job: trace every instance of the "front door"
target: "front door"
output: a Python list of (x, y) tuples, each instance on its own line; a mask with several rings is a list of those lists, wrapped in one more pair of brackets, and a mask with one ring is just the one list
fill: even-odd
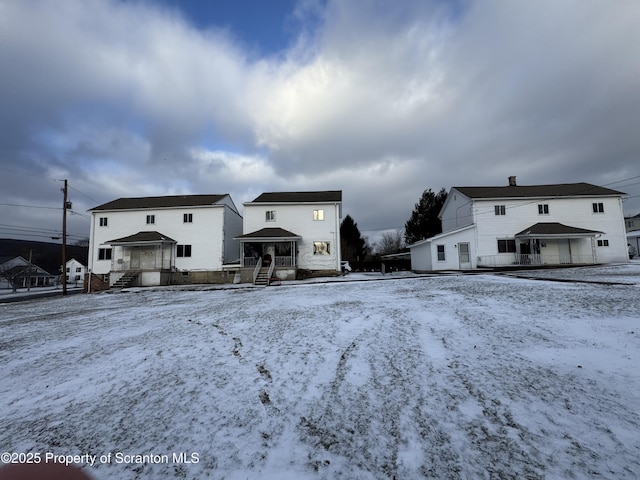
[(460, 269), (464, 270), (467, 269), (471, 269), (470, 250), (469, 243), (459, 243), (458, 245), (459, 259)]
[(559, 239), (558, 244), (559, 256), (560, 264), (572, 264), (571, 260), (570, 239)]
[(140, 267), (140, 251), (138, 247), (134, 247), (131, 249), (130, 264), (130, 268), (133, 269), (139, 269)]

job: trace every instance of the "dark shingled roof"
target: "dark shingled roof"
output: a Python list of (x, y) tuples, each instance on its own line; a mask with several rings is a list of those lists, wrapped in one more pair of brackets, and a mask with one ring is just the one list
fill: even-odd
[(280, 228), (263, 228), (263, 229), (250, 233), (236, 237), (234, 239), (268, 239), (277, 238), (300, 239), (300, 236), (287, 230)]
[(515, 234), (515, 237), (548, 235), (555, 236), (592, 236), (603, 233), (603, 232), (584, 229), (576, 227), (567, 226), (563, 224), (555, 222), (548, 222), (546, 223), (537, 223), (520, 232)]
[(338, 202), (342, 202), (342, 191), (311, 191), (309, 192), (264, 192), (250, 203), (317, 203)]
[(573, 183), (571, 184), (553, 184), (549, 185), (511, 186), (469, 187), (452, 187), (460, 192), (470, 198), (482, 199), (499, 198), (524, 198), (547, 197), (601, 196), (616, 196), (623, 195), (625, 193), (586, 183)]
[(222, 199), (228, 194), (203, 194), (199, 195), (187, 195), (131, 198), (121, 198), (96, 207), (89, 211), (102, 210), (149, 209), (173, 207), (184, 207), (214, 205)]
[(105, 243), (109, 244), (128, 243), (176, 243), (176, 241), (156, 231), (142, 231), (132, 235), (117, 239), (111, 240)]

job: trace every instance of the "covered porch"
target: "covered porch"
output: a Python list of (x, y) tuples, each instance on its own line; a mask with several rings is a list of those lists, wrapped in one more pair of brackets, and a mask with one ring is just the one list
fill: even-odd
[[(268, 268), (270, 273), (281, 279), (290, 279), (295, 278), (297, 267), (297, 242), (303, 237), (281, 228), (265, 228), (235, 238), (241, 242), (241, 270), (246, 271), (253, 271), (257, 272), (262, 268)], [(243, 281), (255, 281), (255, 274), (252, 279), (243, 274)]]
[(132, 278), (130, 285), (145, 286), (168, 285), (170, 277), (170, 273), (175, 265), (174, 248), (176, 241), (158, 232), (152, 231), (143, 231), (129, 236), (105, 242), (113, 247), (110, 277), (110, 287), (123, 278)]
[(575, 265), (591, 265), (597, 263), (596, 244), (596, 237), (600, 236), (603, 232), (596, 231), (569, 226), (553, 222), (555, 223), (537, 223), (526, 229), (515, 234), (513, 243), (507, 245), (507, 252), (492, 256), (483, 256), (479, 262), (479, 266), (486, 267)]

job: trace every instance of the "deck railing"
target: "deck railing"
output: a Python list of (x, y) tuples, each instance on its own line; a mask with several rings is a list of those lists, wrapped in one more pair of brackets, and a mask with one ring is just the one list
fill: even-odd
[(513, 254), (507, 254), (491, 255), (478, 257), (478, 267), (495, 267), (518, 266), (556, 265), (587, 264), (587, 265), (596, 263), (592, 255), (579, 255), (575, 254), (567, 255), (520, 254), (511, 253)]

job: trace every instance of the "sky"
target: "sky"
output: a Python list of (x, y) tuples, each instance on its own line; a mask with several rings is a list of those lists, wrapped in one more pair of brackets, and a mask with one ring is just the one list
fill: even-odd
[(62, 221), (62, 180), (67, 178), (73, 207), (68, 219), (69, 242), (89, 236), (89, 209), (116, 198), (184, 194), (229, 193), (238, 207), (266, 191), (343, 190), (343, 213), (351, 215), (372, 242), (384, 231), (402, 229), (423, 191), (457, 186), (506, 185), (510, 175), (521, 185), (587, 182), (626, 192), (625, 214), (640, 214), (640, 2), (621, 0), (550, 0), (541, 2), (489, 0), (351, 0), (309, 0), (201, 2), (194, 0), (0, 0), (0, 238), (23, 238), (45, 241), (59, 235)]

